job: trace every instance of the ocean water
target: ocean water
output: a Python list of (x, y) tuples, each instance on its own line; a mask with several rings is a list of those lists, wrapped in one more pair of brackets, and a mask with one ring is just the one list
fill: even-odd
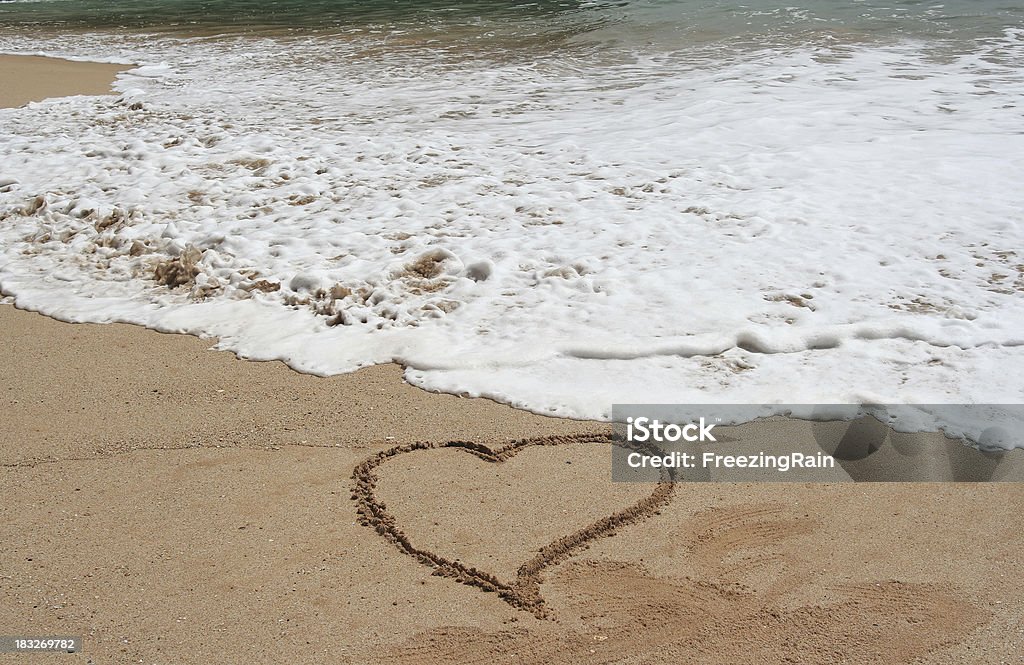
[(910, 0), (804, 1), (798, 4), (782, 0), (554, 0), (497, 0), (456, 2), (449, 0), (157, 0), (0, 0), (0, 24), (18, 31), (107, 31), (186, 35), (297, 35), (390, 37), (392, 42), (430, 43), (433, 49), (484, 43), (491, 50), (539, 47), (533, 56), (584, 44), (642, 50), (685, 49), (699, 45), (764, 47), (770, 45), (783, 46), (820, 41), (921, 39), (968, 41), (996, 36), (1006, 29), (1019, 28), (1024, 20), (1024, 6), (1009, 0), (956, 0), (949, 2)]
[(612, 403), (1022, 403), (1024, 381), (1024, 8), (1013, 2), (738, 2), (684, 0), (599, 2), (115, 2), (14, 0), (0, 3), (0, 50), (138, 64), (116, 81), (117, 96), (56, 99), (0, 112), (0, 287), (21, 306), (73, 321), (121, 321), (211, 336), (243, 357), (282, 360), (298, 370), (327, 376), (375, 363), (401, 362), (409, 381), (424, 388), (492, 398), (544, 414), (608, 419)]

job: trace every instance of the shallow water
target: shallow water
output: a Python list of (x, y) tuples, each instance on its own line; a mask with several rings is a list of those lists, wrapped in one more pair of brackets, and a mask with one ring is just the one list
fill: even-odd
[(190, 3), (159, 3), (176, 11), (124, 12), (115, 3), (18, 2), (0, 5), (0, 49), (142, 63), (116, 82), (120, 97), (54, 100), (0, 113), (0, 286), (21, 305), (71, 320), (128, 320), (161, 329), (209, 334), (246, 357), (281, 359), (302, 371), (329, 375), (377, 362), (401, 361), (411, 382), (433, 389), (487, 396), (547, 414), (606, 419), (614, 402), (1019, 403), (1024, 397), (1024, 193), (1024, 36), (1018, 11), (995, 3), (827, 3), (735, 5), (722, 2), (463, 4), (451, 12), (434, 3), (331, 3), (297, 14), (286, 4), (223, 4), (224, 11), (200, 15)]
[(541, 34), (568, 39), (582, 39), (607, 44), (653, 45), (674, 48), (707, 41), (728, 40), (784, 44), (828, 33), (860, 35), (973, 39), (998, 35), (1006, 28), (1022, 25), (1024, 7), (1004, 0), (958, 0), (940, 3), (909, 0), (838, 3), (831, 0), (737, 2), (733, 0), (559, 0), (463, 2), (440, 0), (319, 0), (310, 1), (200, 0), (123, 1), (91, 0), (16, 0), (0, 3), (0, 25), (54, 29), (226, 33), (230, 34), (355, 32), (411, 36), (443, 42), (468, 34), (478, 38), (511, 39)]

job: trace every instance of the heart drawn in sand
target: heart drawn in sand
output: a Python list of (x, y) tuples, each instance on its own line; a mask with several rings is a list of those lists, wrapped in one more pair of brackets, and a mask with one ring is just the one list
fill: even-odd
[(542, 437), (515, 441), (496, 449), (472, 442), (452, 441), (437, 444), (422, 442), (397, 446), (381, 452), (358, 465), (353, 472), (354, 485), (352, 497), (357, 503), (357, 510), (361, 523), (371, 527), (406, 554), (434, 569), (434, 574), (452, 578), (461, 583), (496, 593), (507, 603), (542, 618), (548, 615), (540, 589), (543, 570), (566, 560), (591, 543), (612, 534), (617, 528), (644, 520), (668, 503), (673, 491), (673, 482), (665, 475), (649, 495), (630, 505), (567, 535), (562, 536), (542, 547), (530, 558), (519, 566), (514, 580), (506, 583), (493, 574), (418, 546), (405, 534), (385, 505), (377, 496), (377, 468), (398, 456), (415, 451), (434, 449), (456, 449), (493, 464), (503, 464), (528, 447), (614, 442), (610, 435), (587, 434), (582, 435)]

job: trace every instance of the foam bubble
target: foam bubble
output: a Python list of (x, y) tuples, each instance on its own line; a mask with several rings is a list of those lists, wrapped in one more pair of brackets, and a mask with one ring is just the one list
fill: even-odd
[(337, 44), (313, 38), (292, 44), (285, 55), (275, 40), (164, 42), (124, 45), (114, 54), (147, 64), (118, 78), (119, 98), (71, 98), (0, 112), (9, 137), (0, 146), (0, 287), (24, 306), (67, 320), (122, 321), (212, 336), (244, 357), (281, 359), (301, 371), (330, 375), (378, 362), (403, 362), (410, 382), (431, 389), (483, 395), (542, 413), (587, 418), (608, 417), (612, 402), (886, 402), (1019, 402), (1024, 395), (1024, 271), (1022, 78), (1022, 36), (1012, 33), (940, 63), (916, 44), (749, 54), (729, 62), (683, 64), (664, 54), (581, 70), (558, 63), (424, 63), (400, 52), (371, 61), (336, 54)]

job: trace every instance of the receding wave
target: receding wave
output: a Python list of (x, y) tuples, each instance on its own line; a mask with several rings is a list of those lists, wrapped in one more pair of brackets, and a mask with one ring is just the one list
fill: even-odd
[(62, 99), (1, 112), (6, 135), (0, 148), (0, 288), (21, 306), (77, 321), (130, 321), (159, 329), (211, 335), (244, 357), (282, 360), (302, 371), (328, 375), (379, 362), (401, 362), (411, 382), (432, 389), (487, 396), (543, 413), (601, 419), (613, 403), (923, 403), (1020, 402), (1024, 395), (1024, 292), (1023, 225), (1024, 132), (1019, 105), (1024, 89), (1024, 30), (1009, 28), (940, 53), (934, 40), (906, 39), (751, 49), (723, 57), (698, 50), (608, 48), (543, 58), (495, 58), (384, 47), (373, 40), (314, 36), (189, 39), (97, 35), (0, 39), (0, 48), (122, 59), (142, 64), (118, 78), (116, 97)]

